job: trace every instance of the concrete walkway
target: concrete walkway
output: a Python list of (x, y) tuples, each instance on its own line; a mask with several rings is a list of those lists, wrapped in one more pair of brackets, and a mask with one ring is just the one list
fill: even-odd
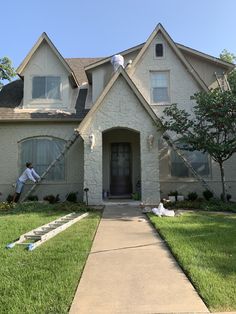
[(105, 210), (101, 221), (89, 256), (82, 276), (73, 302), (69, 314), (124, 313), (136, 314), (141, 313), (207, 313), (208, 310), (168, 250), (165, 244), (142, 215), (139, 208), (124, 206), (107, 206)]

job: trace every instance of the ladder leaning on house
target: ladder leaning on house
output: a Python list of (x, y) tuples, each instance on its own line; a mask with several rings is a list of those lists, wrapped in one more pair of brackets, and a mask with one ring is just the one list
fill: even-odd
[(220, 74), (216, 72), (215, 71), (215, 76), (220, 89), (222, 92), (225, 91), (230, 91), (231, 89), (228, 81), (227, 76), (224, 72), (221, 74)]
[(167, 133), (168, 132), (164, 132), (162, 136), (163, 138), (167, 143), (176, 153), (183, 161), (184, 163), (188, 168), (194, 176), (201, 184), (204, 188), (210, 191), (214, 194), (214, 191), (209, 187), (208, 183), (204, 180), (202, 176), (200, 176), (198, 172), (193, 168), (191, 164), (186, 157), (183, 152), (179, 149), (177, 147), (174, 142)]
[(74, 129), (74, 131), (72, 135), (67, 141), (65, 144), (64, 148), (60, 152), (56, 158), (56, 159), (51, 162), (51, 163), (43, 173), (37, 183), (34, 183), (27, 193), (24, 196), (21, 201), (25, 201), (30, 194), (35, 190), (38, 185), (47, 175), (50, 171), (55, 165), (65, 154), (71, 147), (73, 145), (80, 135), (77, 129)]

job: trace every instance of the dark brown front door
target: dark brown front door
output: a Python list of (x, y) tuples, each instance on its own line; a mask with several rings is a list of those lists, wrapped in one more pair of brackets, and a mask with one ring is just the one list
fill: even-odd
[(110, 191), (111, 195), (126, 195), (131, 193), (132, 191), (131, 172), (131, 148), (130, 143), (112, 143), (111, 146), (111, 174), (110, 179), (111, 177)]

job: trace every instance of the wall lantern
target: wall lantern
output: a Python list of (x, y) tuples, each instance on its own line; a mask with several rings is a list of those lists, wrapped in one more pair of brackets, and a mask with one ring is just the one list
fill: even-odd
[(150, 151), (153, 147), (154, 141), (154, 135), (150, 134), (149, 136), (148, 134), (147, 141), (149, 149)]
[(89, 143), (91, 151), (92, 153), (95, 145), (95, 138), (94, 134), (90, 134), (89, 137)]

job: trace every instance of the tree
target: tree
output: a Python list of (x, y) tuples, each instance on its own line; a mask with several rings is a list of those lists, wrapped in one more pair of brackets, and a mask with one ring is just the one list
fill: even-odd
[[(227, 62), (234, 63), (236, 62), (236, 55), (232, 53), (231, 53), (225, 49), (221, 52), (220, 57), (220, 59)], [(236, 70), (232, 70), (228, 75), (228, 81), (230, 85), (232, 92), (236, 94)]]
[(10, 81), (16, 74), (14, 68), (13, 68), (11, 60), (7, 57), (2, 57), (4, 58), (0, 58), (0, 89), (2, 88), (3, 84), (3, 80), (7, 80)]
[(193, 115), (184, 110), (178, 108), (176, 103), (174, 104), (164, 110), (165, 116), (161, 118), (163, 119), (161, 129), (164, 131), (173, 131), (179, 135), (179, 142), (187, 144), (190, 150), (196, 150), (208, 153), (218, 164), (220, 169), (222, 186), (222, 192), (223, 200), (226, 201), (226, 194), (224, 168), (223, 166), (224, 162), (230, 158), (236, 151), (236, 95), (229, 91), (221, 92), (218, 88), (209, 92), (200, 92), (191, 97), (196, 102), (193, 108)]

